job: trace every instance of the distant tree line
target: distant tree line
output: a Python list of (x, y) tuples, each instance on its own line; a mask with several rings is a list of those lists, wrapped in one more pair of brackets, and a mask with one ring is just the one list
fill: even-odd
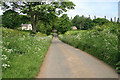
[(120, 21), (120, 19), (115, 17), (115, 20), (117, 21), (113, 21), (112, 19), (112, 17), (110, 21), (106, 19), (106, 15), (105, 18), (96, 18), (96, 17), (95, 15), (93, 20), (91, 19), (90, 18), (90, 14), (89, 17), (86, 17), (77, 15), (72, 19), (72, 23), (74, 27), (75, 25), (78, 29), (85, 30), (95, 28), (93, 27), (97, 25), (101, 26), (106, 23), (110, 22), (117, 23), (115, 22), (119, 23)]
[[(41, 32), (49, 35), (50, 34), (52, 33), (52, 30), (56, 29), (58, 32), (64, 34), (66, 31), (71, 30), (71, 26), (75, 26), (78, 28), (76, 29), (82, 30), (86, 30), (94, 28), (94, 26), (98, 25), (102, 26), (104, 24), (109, 22), (113, 22), (112, 18), (111, 21), (108, 20), (104, 18), (96, 18), (92, 20), (92, 18), (91, 20), (89, 16), (88, 18), (86, 17), (77, 15), (72, 19), (68, 19), (70, 18), (66, 15), (68, 14), (64, 14), (60, 17), (57, 16), (57, 15), (50, 13), (42, 13), (44, 14), (40, 13), (42, 14), (37, 18), (39, 18), (38, 23), (36, 25), (36, 30), (37, 32)], [(31, 24), (30, 18), (31, 17), (27, 15), (23, 15), (15, 11), (10, 9), (10, 10), (5, 11), (2, 16), (2, 26), (5, 27), (13, 29), (17, 29), (17, 28), (21, 27), (22, 22), (24, 24)], [(119, 21), (119, 17), (117, 21), (117, 22)]]
[(96, 18), (92, 20), (91, 18), (90, 20), (90, 15), (88, 18), (83, 16), (76, 15), (72, 20), (72, 23), (74, 27), (75, 25), (78, 29), (83, 30), (85, 30), (94, 28), (94, 26), (99, 25), (101, 26), (106, 23), (111, 22), (105, 18), (98, 18), (94, 17)]

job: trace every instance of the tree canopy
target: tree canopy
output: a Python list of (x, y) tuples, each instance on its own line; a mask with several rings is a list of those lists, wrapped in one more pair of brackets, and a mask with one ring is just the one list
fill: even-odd
[(93, 27), (94, 27), (94, 25), (93, 21), (89, 18), (87, 18), (83, 16), (76, 15), (72, 20), (73, 26), (75, 26), (79, 29), (83, 30), (90, 29)]
[(72, 23), (67, 15), (68, 14), (63, 14), (57, 21), (55, 24), (55, 29), (59, 32), (63, 34), (64, 33), (69, 30), (71, 30)]
[(2, 23), (3, 25), (1, 26), (5, 27), (15, 29), (13, 28), (20, 27), (21, 23), (20, 20), (19, 13), (16, 12), (12, 10), (7, 10), (7, 11), (3, 13), (2, 18)]
[(41, 14), (47, 14), (45, 13), (50, 14), (48, 13), (58, 15), (62, 14), (62, 13), (67, 11), (69, 9), (74, 9), (75, 5), (74, 3), (69, 1), (67, 2), (62, 2), (61, 0), (56, 2), (45, 1), (43, 2), (44, 1), (36, 2), (28, 2), (24, 1), (10, 2), (3, 2), (2, 9), (5, 10), (11, 9), (15, 10), (19, 10), (21, 13), (29, 15), (30, 17), (31, 22), (33, 29), (32, 31), (35, 33), (36, 31), (36, 25), (38, 22), (40, 18), (39, 16), (43, 15)]
[(30, 18), (29, 17), (25, 15), (21, 15), (17, 12), (12, 10), (8, 10), (4, 12), (2, 16), (2, 26), (5, 27), (13, 29), (20, 27), (23, 22), (24, 24), (29, 22)]
[(104, 18), (96, 18), (98, 19), (94, 19), (93, 22), (98, 25), (102, 26), (104, 24), (109, 22), (110, 21)]

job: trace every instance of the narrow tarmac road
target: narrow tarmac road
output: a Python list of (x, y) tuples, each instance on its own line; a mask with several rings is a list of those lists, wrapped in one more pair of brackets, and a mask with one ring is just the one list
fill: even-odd
[(113, 69), (109, 66), (103, 62), (88, 54), (78, 49), (74, 48), (73, 47), (66, 44), (62, 42), (57, 38), (53, 38), (52, 43), (49, 49), (42, 66), (40, 70), (40, 72), (36, 78), (118, 78), (118, 74), (116, 73), (114, 69)]

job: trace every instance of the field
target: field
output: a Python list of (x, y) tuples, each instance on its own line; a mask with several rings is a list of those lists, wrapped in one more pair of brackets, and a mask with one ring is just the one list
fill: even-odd
[(2, 35), (2, 59), (1, 57), (2, 61), (2, 77), (5, 78), (33, 78), (37, 75), (40, 70), (40, 67), (44, 59), (46, 53), (50, 45), (52, 38), (52, 36), (47, 36), (44, 34), (38, 33), (35, 35), (31, 35), (29, 32), (19, 31), (11, 29), (3, 28)]
[(106, 24), (105, 24), (101, 26), (96, 26), (94, 29), (90, 30), (78, 30), (68, 31), (64, 34), (63, 35), (59, 35), (59, 39), (66, 43), (71, 45), (84, 51), (85, 51), (90, 54), (96, 57), (110, 65), (114, 68), (116, 68), (118, 71), (119, 73), (120, 67), (119, 68), (120, 64), (119, 56), (120, 56), (118, 53), (118, 24), (114, 23), (108, 23)]

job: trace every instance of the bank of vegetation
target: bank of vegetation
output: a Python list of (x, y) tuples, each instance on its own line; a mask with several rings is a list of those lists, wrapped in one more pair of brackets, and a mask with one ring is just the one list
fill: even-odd
[(93, 21), (94, 26), (90, 27), (89, 29), (85, 29), (85, 28), (83, 25), (81, 30), (77, 30), (67, 31), (65, 34), (59, 35), (59, 39), (66, 43), (71, 45), (84, 51), (96, 57), (101, 60), (102, 60), (110, 65), (115, 68), (118, 72), (119, 74), (120, 72), (120, 54), (118, 52), (118, 26), (119, 28), (118, 23), (112, 22), (110, 22), (108, 21), (103, 24), (100, 24), (100, 22), (96, 23), (94, 21), (98, 22), (97, 21), (98, 19), (94, 20)]
[(47, 52), (51, 42), (52, 38), (52, 36), (48, 36), (45, 34), (40, 33), (36, 33), (36, 35), (32, 35), (28, 32), (20, 31), (11, 29), (3, 28), (2, 31), (2, 58), (1, 56), (2, 64), (2, 77), (5, 78), (33, 78), (37, 75), (40, 70), (40, 67), (44, 59), (46, 52)]

